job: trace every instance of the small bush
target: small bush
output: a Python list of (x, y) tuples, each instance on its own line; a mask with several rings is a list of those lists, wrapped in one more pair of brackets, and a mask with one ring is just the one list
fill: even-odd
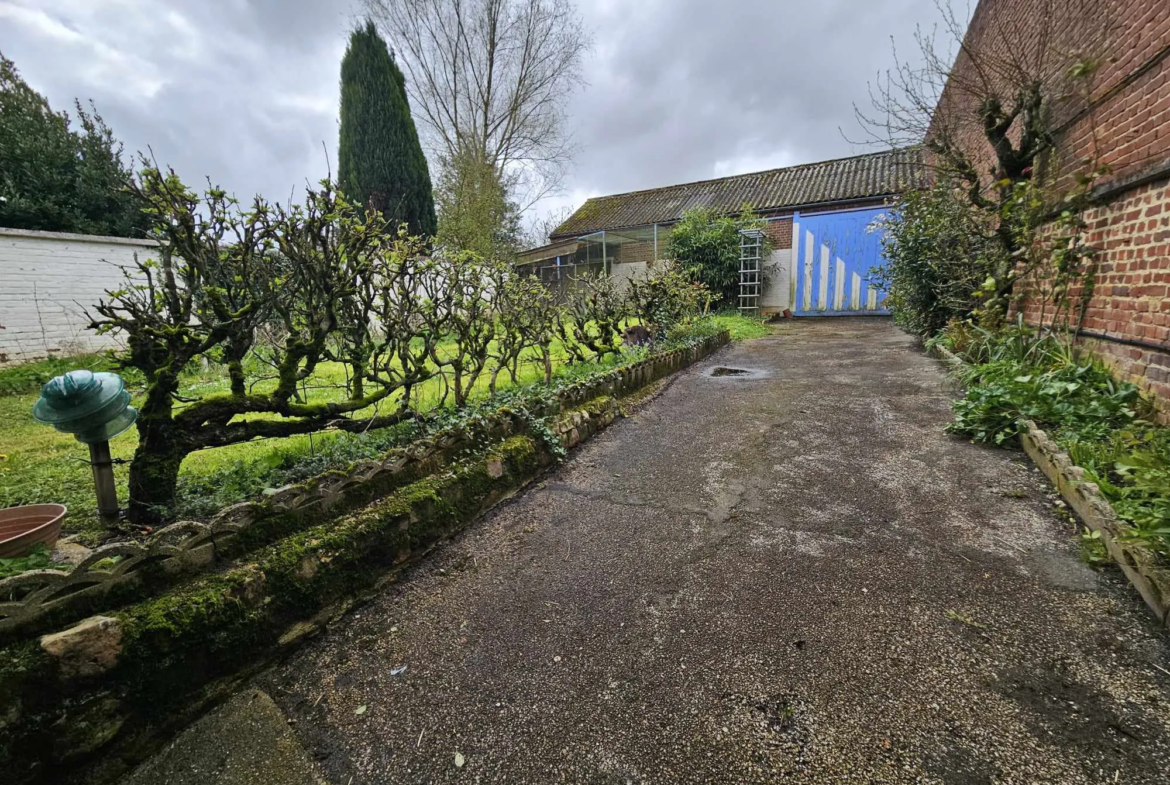
[(878, 271), (879, 283), (889, 293), (887, 303), (898, 325), (907, 331), (921, 335), (933, 335), (953, 320), (967, 318), (981, 303), (980, 289), (1004, 264), (1002, 246), (997, 243), (987, 215), (976, 210), (950, 187), (941, 184), (935, 188), (907, 193), (882, 222), (885, 263)]
[(653, 263), (645, 279), (635, 279), (630, 282), (629, 295), (632, 311), (655, 337), (661, 336), (678, 324), (699, 314), (710, 300), (710, 293), (705, 285), (691, 280), (677, 263), (669, 261)]
[[(764, 222), (756, 218), (749, 205), (743, 205), (739, 216), (733, 217), (711, 209), (699, 208), (686, 211), (671, 232), (668, 247), (669, 256), (678, 262), (692, 279), (704, 285), (722, 306), (736, 307), (739, 303), (740, 261), (740, 230), (762, 228)], [(764, 260), (770, 255), (770, 248), (765, 241)]]

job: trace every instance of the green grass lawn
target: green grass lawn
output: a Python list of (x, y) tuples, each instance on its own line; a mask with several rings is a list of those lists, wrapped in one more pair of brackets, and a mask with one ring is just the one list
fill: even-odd
[[(41, 381), (74, 367), (109, 368), (107, 359), (91, 356), (67, 360), (53, 360), (0, 371), (0, 507), (52, 502), (68, 505), (65, 531), (82, 533), (84, 542), (98, 542), (106, 529), (97, 516), (87, 448), (71, 437), (36, 422), (30, 415)], [(269, 487), (299, 479), (362, 457), (374, 457), (402, 437), (402, 430), (387, 429), (363, 434), (330, 432), (254, 441), (193, 453), (184, 461), (180, 478), (180, 505), (176, 513), (179, 518), (205, 518), (218, 509)], [(309, 400), (344, 400), (344, 366), (324, 362), (306, 383)], [(194, 397), (228, 392), (227, 380), (217, 367), (187, 376), (181, 395)], [(739, 340), (767, 335), (771, 329), (760, 321), (731, 314), (719, 314), (712, 320)], [(432, 411), (441, 398), (443, 381), (436, 377), (415, 389), (417, 411)], [(517, 385), (529, 385), (543, 380), (543, 367), (538, 357), (528, 354), (521, 362)], [(133, 429), (111, 442), (114, 458), (129, 460), (137, 443)], [(558, 341), (553, 344), (554, 371), (560, 375), (583, 373), (594, 365), (581, 369), (568, 367), (566, 354)], [(128, 464), (115, 466), (119, 498), (125, 505)], [(488, 373), (483, 374), (474, 389), (473, 401), (488, 398)], [(143, 392), (142, 383), (127, 373), (128, 383), (137, 404)], [(514, 385), (506, 373), (500, 375), (498, 386), (501, 391)], [(382, 401), (381, 412), (394, 410), (397, 400)], [(372, 415), (373, 407), (354, 416)], [(615, 365), (622, 360), (614, 357), (605, 365)]]

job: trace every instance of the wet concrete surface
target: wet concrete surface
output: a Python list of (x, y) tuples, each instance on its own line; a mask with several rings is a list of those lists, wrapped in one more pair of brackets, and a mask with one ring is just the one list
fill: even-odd
[(189, 727), (171, 744), (125, 780), (125, 785), (269, 785), (325, 785), (315, 765), (295, 738), (283, 713), (264, 692), (251, 689), (243, 691)]
[[(770, 337), (727, 348), (675, 378), (660, 396), (574, 452), (567, 463), (429, 558), (409, 575), (258, 681), (292, 720), (296, 735), (332, 785), (447, 782), (572, 783), (1165, 783), (1170, 780), (1170, 650), (1132, 590), (1112, 572), (1097, 574), (1080, 562), (1074, 528), (1052, 510), (1048, 487), (1022, 454), (976, 447), (943, 434), (952, 393), (941, 369), (886, 319), (825, 319), (782, 324)], [(749, 374), (711, 375), (718, 367), (749, 370)]]

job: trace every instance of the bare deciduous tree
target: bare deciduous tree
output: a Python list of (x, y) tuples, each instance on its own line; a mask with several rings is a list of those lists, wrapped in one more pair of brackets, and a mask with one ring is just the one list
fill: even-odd
[(564, 128), (565, 106), (574, 88), (582, 83), (581, 61), (590, 44), (572, 0), (364, 0), (368, 12), (385, 32), (406, 75), (408, 92), (427, 144), (440, 161), (463, 161), (472, 150), (499, 174), (522, 209), (558, 188), (573, 149)]
[[(1033, 242), (1035, 229), (1045, 220), (1049, 204), (1064, 198), (1065, 193), (1039, 193), (1056, 184), (1045, 168), (1057, 154), (1056, 117), (1075, 116), (1079, 107), (1088, 110), (1093, 78), (1110, 33), (1110, 17), (1088, 0), (1037, 0), (1025, 14), (986, 14), (971, 21), (979, 30), (974, 37), (948, 0), (935, 0), (942, 24), (930, 31), (916, 30), (917, 51), (907, 60), (894, 51), (895, 65), (870, 86), (871, 109), (854, 108), (856, 116), (870, 143), (893, 147), (921, 144), (934, 177), (961, 190), (972, 208), (988, 216), (992, 234), (1002, 249), (1004, 263), (996, 275), (995, 299), (1001, 303), (1021, 273), (1018, 263)], [(1073, 45), (1054, 26), (1059, 4), (1077, 4), (1087, 27), (1078, 31)], [(1081, 191), (1097, 172), (1094, 152), (1088, 160), (1068, 162), (1073, 166), (1051, 174), (1077, 174)], [(1078, 15), (1066, 10), (1058, 14), (1065, 19)]]
[(546, 211), (544, 215), (536, 217), (524, 231), (522, 237), (522, 242), (525, 248), (533, 248), (545, 245), (551, 242), (550, 235), (559, 227), (575, 212), (573, 208), (567, 205), (560, 208)]
[(871, 108), (865, 110), (855, 106), (855, 114), (870, 142), (898, 147), (925, 143), (933, 166), (969, 185), (972, 202), (986, 207), (987, 189), (1004, 180), (1028, 179), (1036, 160), (1054, 146), (1051, 129), (1054, 112), (1071, 113), (1083, 99), (1084, 76), (1092, 74), (1093, 57), (1099, 57), (1110, 32), (1108, 15), (1097, 12), (1089, 0), (1066, 0), (1079, 6), (1091, 32), (1081, 32), (1074, 47), (1057, 35), (1052, 25), (1062, 0), (1038, 0), (1027, 15), (989, 14), (978, 22), (982, 27), (977, 45), (967, 36), (967, 24), (947, 0), (935, 0), (942, 24), (928, 32), (920, 28), (915, 32), (916, 52), (907, 60), (894, 51), (895, 65), (870, 85)]

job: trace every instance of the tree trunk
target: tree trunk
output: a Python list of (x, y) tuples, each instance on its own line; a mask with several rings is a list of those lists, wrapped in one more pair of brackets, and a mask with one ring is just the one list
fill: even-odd
[(167, 509), (174, 504), (179, 470), (183, 459), (192, 451), (191, 446), (173, 420), (173, 405), (169, 390), (175, 383), (155, 382), (150, 388), (138, 418), (139, 443), (131, 463), (129, 475), (129, 518), (132, 523), (143, 525), (156, 525), (163, 520)]
[(129, 477), (129, 518), (131, 522), (140, 525), (157, 525), (163, 521), (167, 510), (174, 504), (179, 472), (182, 462), (190, 451), (178, 448), (168, 439), (143, 436), (131, 462)]

